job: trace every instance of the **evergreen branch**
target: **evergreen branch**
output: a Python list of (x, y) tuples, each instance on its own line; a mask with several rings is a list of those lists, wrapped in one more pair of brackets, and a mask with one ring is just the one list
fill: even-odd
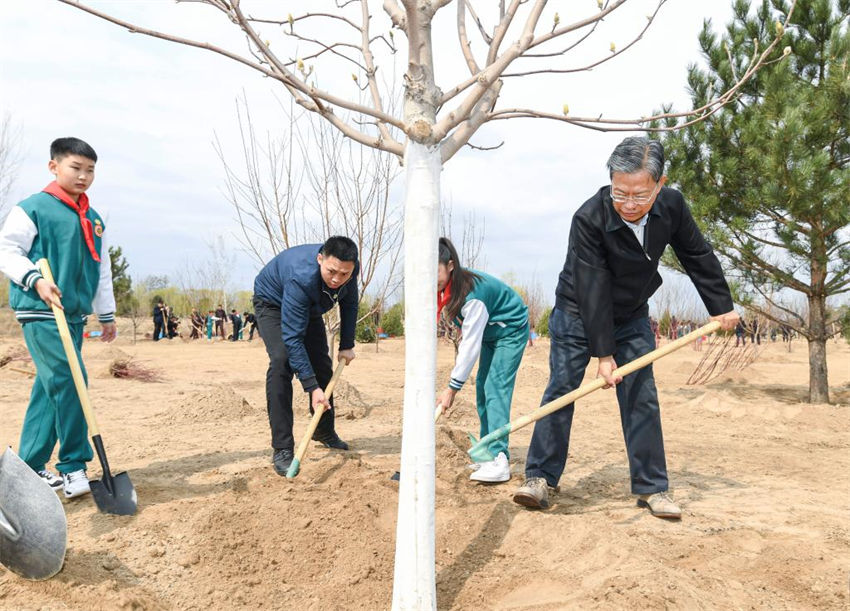
[(738, 257), (723, 247), (722, 252), (731, 262), (737, 266), (742, 266), (754, 273), (767, 273), (775, 278), (788, 287), (798, 291), (808, 296), (812, 294), (812, 288), (794, 277), (793, 275), (779, 268), (760, 257), (751, 254), (749, 259), (745, 256)]

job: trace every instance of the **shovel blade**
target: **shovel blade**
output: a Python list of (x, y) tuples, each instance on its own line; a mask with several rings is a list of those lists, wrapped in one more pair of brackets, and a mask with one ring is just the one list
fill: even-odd
[(291, 479), (297, 476), (300, 470), (300, 461), (296, 456), (293, 460), (289, 468), (286, 473), (286, 478)]
[(59, 572), (63, 566), (67, 543), (67, 524), (63, 506), (56, 493), (23, 461), (11, 449), (7, 449), (0, 458), (0, 564), (20, 576), (32, 580), (45, 580)]
[(467, 452), (471, 459), (476, 463), (482, 463), (491, 461), (495, 458), (487, 447), (488, 443), (484, 440), (476, 442), (473, 436), (469, 435), (470, 439), (473, 443), (472, 447)]
[(122, 472), (108, 478), (90, 481), (91, 493), (100, 512), (117, 515), (134, 515), (137, 510), (137, 494), (127, 473)]

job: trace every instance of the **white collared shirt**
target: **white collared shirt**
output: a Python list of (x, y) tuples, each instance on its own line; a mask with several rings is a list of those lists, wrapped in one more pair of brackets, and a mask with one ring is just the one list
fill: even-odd
[(626, 225), (628, 227), (632, 230), (636, 237), (639, 243), (643, 248), (644, 244), (644, 229), (648, 219), (649, 214), (645, 214), (639, 221), (635, 223), (630, 222), (624, 219), (622, 219)]

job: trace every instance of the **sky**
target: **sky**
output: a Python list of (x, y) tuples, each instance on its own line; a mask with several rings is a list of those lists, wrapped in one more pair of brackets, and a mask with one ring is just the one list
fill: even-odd
[[(6, 112), (20, 131), (20, 165), (10, 204), (42, 189), (52, 177), (46, 170), (49, 144), (55, 137), (74, 135), (92, 144), (98, 153), (97, 177), (89, 193), (93, 206), (106, 217), (112, 244), (121, 245), (134, 280), (153, 275), (176, 277), (186, 265), (218, 258), (229, 267), (232, 290), (250, 289), (259, 264), (239, 245), (237, 216), (224, 194), (224, 171), (212, 143), (218, 137), (227, 155), (239, 150), (235, 100), (245, 95), (258, 130), (280, 134), (287, 127), (282, 108), (289, 96), (280, 84), (220, 55), (135, 34), (53, 0), (4, 2), (0, 31), (0, 113)], [(538, 283), (550, 299), (565, 255), (572, 212), (608, 181), (605, 161), (615, 145), (628, 134), (597, 132), (539, 118), (487, 123), (471, 140), (478, 146), (504, 145), (490, 152), (465, 148), (444, 166), (441, 185), (444, 202), (450, 202), (456, 222), (474, 213), (484, 235), (479, 267), (496, 276), (510, 275), (528, 284)], [(648, 115), (663, 103), (689, 109), (686, 85), (687, 65), (700, 61), (697, 39), (704, 18), (711, 18), (716, 32), (731, 18), (731, 1), (666, 0), (650, 30), (627, 52), (587, 73), (506, 79), (498, 107), (523, 106), (558, 113), (566, 103), (575, 116), (635, 117)], [(164, 0), (87, 2), (129, 21), (243, 51), (244, 43), (236, 28), (210, 7)], [(609, 16), (583, 45), (558, 61), (561, 66), (580, 66), (608, 54), (611, 42), (623, 47), (642, 27), (657, 1), (631, 0), (624, 9)], [(445, 91), (467, 76), (454, 29), (454, 5), (438, 13), (434, 28), (437, 84)], [(350, 99), (359, 95), (348, 65), (316, 63), (322, 86)], [(594, 10), (597, 1), (550, 2), (540, 23), (551, 23), (557, 11), (562, 24)], [(374, 32), (388, 32), (390, 23), (377, 1), (371, 9)], [(282, 14), (280, 1), (251, 2), (257, 14)], [(400, 178), (391, 191), (395, 205), (401, 206), (404, 188)], [(405, 50), (396, 55), (394, 72), (403, 73)], [(386, 75), (393, 70), (392, 58), (377, 57)], [(220, 238), (226, 251), (216, 255), (209, 245)], [(476, 2), (484, 22), (490, 2)], [(286, 3), (296, 15), (299, 2)], [(278, 36), (273, 44), (285, 45), (287, 41)]]

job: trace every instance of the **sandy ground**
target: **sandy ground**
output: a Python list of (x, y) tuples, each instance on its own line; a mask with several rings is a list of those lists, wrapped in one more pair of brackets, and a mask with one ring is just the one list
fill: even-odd
[[(510, 502), (511, 493), (521, 480), (530, 427), (511, 436), (513, 480), (497, 487), (468, 482), (465, 432), (477, 432), (473, 386), (465, 388), (454, 412), (437, 427), (437, 584), (439, 609), (547, 610), (566, 609), (847, 609), (850, 544), (850, 346), (829, 343), (829, 369), (834, 405), (804, 405), (808, 377), (806, 344), (797, 341), (789, 354), (781, 344), (766, 345), (750, 367), (729, 372), (705, 386), (685, 385), (701, 355), (688, 347), (656, 364), (671, 485), (686, 514), (681, 522), (662, 521), (633, 506), (616, 403), (612, 391), (598, 391), (578, 405), (568, 466), (552, 508), (544, 512), (529, 512)], [(353, 447), (344, 454), (313, 446), (295, 481), (280, 478), (271, 468), (264, 390), (266, 356), (261, 342), (129, 342), (127, 329), (112, 346), (89, 340), (84, 347), (93, 401), (112, 467), (128, 471), (140, 497), (138, 515), (123, 518), (99, 513), (89, 496), (65, 502), (70, 537), (64, 570), (48, 582), (27, 582), (0, 568), (0, 610), (155, 610), (248, 609), (281, 610), (388, 610), (391, 601), (397, 485), (389, 479), (399, 464), (404, 340), (360, 347), (338, 390), (338, 431)], [(17, 360), (0, 370), (0, 443), (16, 447), (32, 379), (11, 369), (32, 367)], [(540, 342), (526, 351), (515, 392), (514, 417), (536, 408), (548, 375), (548, 344)], [(123, 353), (162, 373), (164, 382), (152, 383), (111, 378), (108, 364)], [(0, 324), (0, 356), (24, 345), (18, 328), (4, 319)], [(454, 354), (450, 345), (439, 346), (439, 378), (446, 381)], [(297, 392), (296, 439), (307, 426), (306, 403)], [(89, 473), (97, 478), (100, 467), (95, 459)]]

